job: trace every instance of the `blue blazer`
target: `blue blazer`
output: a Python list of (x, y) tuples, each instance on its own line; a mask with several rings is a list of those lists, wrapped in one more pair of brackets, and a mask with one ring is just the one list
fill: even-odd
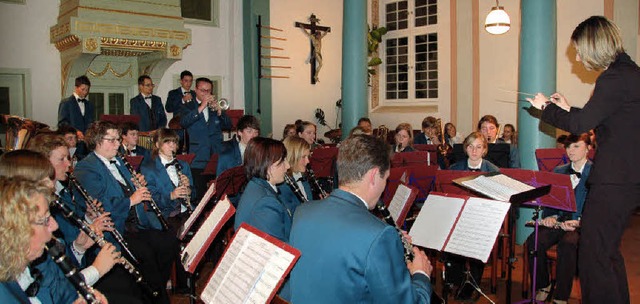
[(411, 276), (404, 261), (403, 246), (396, 229), (372, 215), (361, 200), (354, 195), (341, 189), (335, 189), (327, 199), (302, 204), (296, 211), (290, 237), (290, 244), (301, 251), (301, 256), (291, 272), (289, 283), (292, 303), (430, 303), (431, 285), (428, 277), (418, 273)]
[(74, 95), (72, 95), (68, 98), (61, 100), (58, 111), (58, 127), (65, 125), (69, 125), (84, 133), (90, 124), (94, 122), (95, 108), (93, 102), (88, 100), (85, 104), (85, 114), (83, 115)]
[(25, 292), (20, 288), (19, 284), (15, 281), (11, 281), (9, 282), (0, 282), (0, 303), (12, 303), (27, 304), (31, 304)]
[(220, 151), (217, 165), (216, 176), (220, 176), (222, 172), (226, 170), (243, 164), (243, 160), (240, 152), (239, 143), (235, 137), (227, 141), (222, 142), (222, 147)]
[(293, 211), (287, 208), (285, 204), (279, 199), (279, 196), (266, 180), (254, 177), (248, 183), (240, 199), (236, 212), (234, 226), (235, 231), (244, 222), (284, 242), (288, 242), (293, 216)]
[(421, 132), (421, 133), (415, 136), (413, 140), (413, 144), (428, 144), (428, 142), (426, 134), (423, 132)]
[[(485, 159), (483, 159), (481, 164), (480, 171), (483, 172), (498, 172), (500, 171), (498, 167), (489, 161)], [(464, 159), (459, 161), (453, 164), (449, 167), (449, 170), (468, 171), (470, 170), (468, 166), (468, 159), (466, 158)]]
[(40, 288), (36, 296), (43, 304), (49, 304), (72, 303), (79, 297), (74, 287), (55, 263), (48, 255), (41, 264), (36, 265), (36, 267), (42, 274), (42, 280), (40, 284)]
[(191, 164), (192, 168), (200, 169), (204, 169), (208, 161), (212, 154), (220, 152), (222, 141), (222, 130), (231, 128), (231, 121), (224, 110), (219, 117), (217, 113), (212, 111), (207, 108), (205, 111), (209, 111), (209, 120), (205, 122), (204, 114), (197, 111), (198, 105), (196, 99), (182, 106), (180, 112), (180, 123), (183, 128), (186, 128), (189, 135), (189, 152), (197, 155)]
[[(144, 175), (147, 182), (147, 188), (151, 193), (154, 200), (160, 209), (164, 217), (168, 219), (171, 213), (176, 210), (180, 211), (180, 201), (170, 199), (171, 193), (176, 187), (175, 187), (168, 174), (166, 168), (162, 163), (160, 157), (156, 157), (155, 159), (152, 159), (141, 166), (141, 173)], [(191, 189), (192, 189), (191, 198), (195, 198), (196, 196), (193, 179), (189, 165), (185, 161), (178, 160), (178, 161), (182, 167), (182, 173), (189, 178)]]
[(151, 109), (155, 116), (155, 125), (151, 125), (151, 120), (149, 116), (149, 108), (141, 94), (139, 94), (130, 100), (130, 115), (137, 115), (140, 117), (139, 126), (139, 130), (144, 132), (154, 130), (161, 128), (166, 127), (167, 123), (167, 118), (162, 103), (161, 98), (155, 95), (152, 95)]
[[(574, 191), (576, 202), (576, 212), (573, 213), (549, 208), (545, 208), (544, 213), (545, 217), (549, 216), (556, 215), (563, 220), (570, 219), (576, 220), (582, 216), (582, 212), (584, 207), (584, 203), (588, 192), (587, 185), (587, 180), (589, 177), (592, 166), (592, 162), (588, 160), (587, 161), (584, 166), (579, 182), (575, 188), (574, 187)], [(571, 167), (570, 161), (569, 163), (555, 167), (553, 171), (555, 173), (565, 174), (569, 174)]]
[[(301, 203), (289, 185), (285, 183), (278, 185), (277, 187), (280, 192), (279, 197), (282, 202), (285, 203), (286, 207), (294, 213), (297, 207), (301, 205)], [(309, 201), (313, 200), (312, 190), (310, 184), (307, 180), (303, 180), (302, 183), (306, 194)]]
[[(118, 181), (112, 175), (104, 163), (97, 157), (95, 153), (91, 153), (76, 165), (74, 172), (78, 180), (81, 184), (93, 198), (102, 202), (104, 209), (110, 213), (116, 229), (123, 235), (125, 232), (125, 222), (128, 216), (130, 203), (129, 197), (126, 197), (124, 192)], [(140, 203), (135, 206), (136, 214), (138, 218), (140, 228), (147, 229), (162, 229), (159, 221), (152, 211), (144, 212), (144, 203)], [(120, 157), (115, 157), (119, 163), (118, 167), (119, 171), (131, 189), (135, 189), (131, 181), (131, 174), (124, 166)], [(118, 244), (112, 237), (110, 233), (105, 233), (107, 240), (112, 243), (120, 249)]]
[[(170, 113), (177, 112), (180, 108), (182, 105), (182, 99), (183, 95), (181, 87), (177, 87), (179, 88), (169, 91), (166, 101), (165, 107), (166, 111)], [(193, 98), (195, 98), (195, 91), (191, 90), (190, 91), (190, 92)]]

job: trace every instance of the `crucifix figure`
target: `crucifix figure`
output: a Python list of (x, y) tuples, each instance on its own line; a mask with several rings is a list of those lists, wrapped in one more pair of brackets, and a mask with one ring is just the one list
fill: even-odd
[(311, 74), (311, 84), (314, 84), (319, 81), (318, 76), (320, 70), (322, 66), (322, 56), (321, 51), (322, 45), (321, 40), (326, 34), (330, 32), (331, 28), (317, 25), (320, 20), (312, 13), (308, 20), (309, 20), (310, 24), (306, 24), (298, 22), (295, 23), (295, 26), (301, 28), (305, 34), (309, 37), (311, 50), (310, 54)]

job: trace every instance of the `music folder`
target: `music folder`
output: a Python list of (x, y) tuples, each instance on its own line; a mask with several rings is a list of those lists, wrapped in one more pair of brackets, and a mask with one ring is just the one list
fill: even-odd
[(508, 202), (515, 204), (519, 204), (533, 200), (549, 193), (551, 189), (551, 185), (546, 185), (537, 187), (531, 186), (513, 178), (499, 172), (487, 173), (476, 176), (470, 176), (459, 178), (452, 181), (455, 183), (475, 191), (488, 197), (496, 200)]
[(480, 260), (486, 263), (494, 245), (504, 219), (511, 205), (507, 202), (481, 198), (435, 192), (431, 192), (425, 202), (409, 233), (412, 238), (412, 243), (419, 246), (452, 253)]
[(395, 222), (397, 227), (402, 227), (408, 212), (411, 208), (416, 197), (419, 191), (418, 189), (412, 186), (407, 185), (402, 181), (398, 186), (393, 197), (391, 201), (387, 207), (387, 209)]
[(181, 252), (181, 262), (185, 270), (193, 274), (202, 257), (212, 242), (225, 224), (235, 212), (235, 208), (225, 196), (225, 199), (219, 201), (202, 224), (193, 237)]
[(206, 206), (215, 192), (215, 187), (216, 183), (214, 181), (210, 186), (204, 195), (199, 203), (194, 210), (183, 224), (178, 233), (178, 239), (183, 240), (187, 234)]
[(209, 279), (200, 297), (206, 303), (269, 303), (300, 256), (300, 252), (296, 249), (277, 239), (243, 222), (233, 237)]

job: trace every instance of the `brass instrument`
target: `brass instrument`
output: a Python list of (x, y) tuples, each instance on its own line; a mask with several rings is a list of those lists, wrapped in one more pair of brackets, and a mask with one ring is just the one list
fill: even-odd
[(297, 183), (289, 174), (285, 174), (284, 177), (287, 184), (292, 190), (300, 202), (303, 203), (308, 202), (308, 200), (302, 193), (300, 188)]
[(396, 229), (399, 234), (401, 241), (403, 245), (405, 261), (410, 262), (408, 261), (413, 261), (414, 257), (413, 249), (413, 245), (404, 237), (401, 230), (396, 224), (387, 208), (385, 206), (383, 201), (379, 200), (376, 205), (376, 209), (380, 212), (382, 216), (384, 221), (388, 224), (396, 228)]
[[(87, 205), (87, 208), (91, 208), (92, 212), (98, 216), (105, 212), (103, 207), (99, 207), (94, 203), (94, 199), (90, 196), (84, 187), (82, 187), (73, 174), (67, 173), (69, 183), (69, 187), (71, 191), (71, 185), (73, 185), (83, 197)], [(116, 229), (112, 230), (114, 231), (110, 231), (116, 241), (122, 249), (135, 263), (139, 263), (129, 248), (128, 244), (125, 240), (121, 233)]]
[(311, 185), (322, 198), (324, 198), (328, 197), (328, 193), (322, 188), (317, 179), (314, 172), (311, 168), (310, 164), (307, 164), (306, 170), (307, 168), (308, 179)]
[[(169, 229), (168, 223), (161, 213), (161, 211), (155, 201), (151, 198), (147, 201), (142, 202), (146, 202), (155, 214), (157, 217), (162, 227), (162, 230), (165, 231)], [(137, 172), (127, 160), (121, 155), (117, 155), (120, 156), (125, 166), (129, 171), (132, 176), (135, 189), (143, 187), (139, 180), (138, 180), (136, 176)]]
[[(68, 206), (56, 199), (57, 200), (52, 201), (53, 206), (57, 208), (62, 212), (63, 216), (71, 221), (86, 234), (97, 244), (102, 248), (107, 243), (104, 238), (96, 233), (85, 220), (75, 214)], [(121, 264), (134, 278), (134, 279), (146, 292), (154, 297), (158, 297), (158, 292), (153, 290), (144, 279), (141, 274), (130, 261), (123, 256), (121, 256), (117, 263)]]
[[(188, 214), (192, 213), (194, 209), (191, 203), (191, 198), (190, 191), (189, 191), (186, 198), (182, 199), (180, 199), (182, 205), (184, 205), (187, 209)], [(175, 166), (177, 173), (179, 182), (178, 187), (183, 186), (182, 183), (182, 179), (180, 178), (183, 174), (184, 175), (182, 172), (183, 167), (176, 159)], [(190, 184), (185, 186), (190, 187)]]
[(215, 97), (208, 103), (208, 107), (213, 111), (217, 111), (218, 107), (219, 108), (222, 110), (227, 110), (230, 108), (230, 104), (228, 100), (225, 98), (216, 99)]
[(138, 132), (138, 136), (137, 145), (138, 145), (149, 150), (153, 150), (153, 138), (156, 132), (156, 130), (151, 130), (153, 131), (143, 132)]
[(388, 134), (389, 132), (389, 128), (384, 125), (380, 125), (379, 127), (374, 130), (374, 133), (375, 137), (382, 139), (386, 144), (387, 141)]
[(63, 244), (58, 241), (54, 236), (51, 241), (45, 245), (49, 254), (68, 280), (69, 280), (77, 291), (88, 304), (100, 304), (100, 301), (96, 297), (93, 288), (87, 284), (83, 276), (65, 254), (65, 249)]
[(45, 124), (22, 117), (10, 115), (0, 115), (0, 124), (7, 125), (5, 139), (6, 139), (5, 146), (5, 152), (22, 149), (26, 148), (31, 138), (41, 131), (47, 130), (49, 126)]

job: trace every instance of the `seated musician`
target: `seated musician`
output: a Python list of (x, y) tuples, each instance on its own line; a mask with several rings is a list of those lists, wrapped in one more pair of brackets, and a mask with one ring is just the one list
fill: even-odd
[(414, 144), (430, 144), (437, 145), (441, 143), (438, 137), (438, 131), (439, 127), (437, 124), (437, 119), (431, 116), (427, 116), (429, 117), (424, 118), (421, 124), (423, 132), (414, 138)]
[(259, 136), (260, 130), (259, 120), (255, 116), (249, 115), (244, 115), (238, 120), (237, 127), (236, 136), (228, 141), (223, 142), (217, 165), (216, 175), (219, 176), (226, 170), (243, 164), (243, 158), (248, 142), (255, 137)]
[(290, 136), (296, 136), (296, 125), (294, 124), (286, 124), (284, 128), (283, 129), (283, 135), (282, 140), (283, 140)]
[[(287, 182), (277, 185), (280, 192), (279, 196), (282, 202), (286, 204), (291, 211), (293, 213), (300, 204), (313, 199), (311, 186), (308, 180), (304, 175), (307, 170), (307, 164), (309, 164), (310, 146), (304, 139), (297, 137), (289, 137), (284, 140), (284, 145), (287, 152), (286, 161), (289, 164), (290, 168), (287, 173), (295, 185), (292, 185)], [(295, 193), (299, 190), (298, 194)]]
[(462, 136), (459, 132), (458, 133), (456, 127), (453, 123), (449, 122), (447, 123), (446, 123), (444, 127), (445, 131), (445, 136), (444, 136), (447, 143), (452, 147), (456, 144), (460, 144), (462, 143), (464, 138)]
[[(446, 261), (446, 271), (445, 276), (447, 282), (459, 288), (455, 294), (457, 300), (468, 300), (476, 298), (473, 295), (475, 289), (472, 284), (465, 284), (467, 279), (466, 274), (467, 270), (476, 285), (480, 285), (485, 264), (479, 260), (471, 259), (459, 255), (451, 254), (447, 254)], [(473, 132), (466, 137), (463, 143), (464, 150), (468, 157), (467, 159), (459, 161), (450, 166), (449, 170), (490, 172), (498, 172), (499, 168), (483, 157), (487, 154), (488, 146), (487, 140), (483, 134), (479, 132)]]
[[(498, 131), (499, 125), (497, 119), (492, 115), (484, 115), (479, 121), (477, 127), (477, 131), (481, 132), (487, 139), (489, 144), (507, 144), (502, 138), (498, 138)], [(518, 149), (516, 145), (510, 145), (509, 164), (509, 168), (520, 168), (520, 163)]]
[(385, 187), (390, 167), (390, 148), (382, 140), (366, 135), (354, 135), (341, 143), (338, 158), (339, 189), (334, 190), (329, 197), (321, 201), (304, 204), (297, 208), (290, 238), (290, 244), (301, 251), (301, 256), (291, 272), (289, 284), (292, 303), (430, 303), (432, 289), (429, 277), (432, 267), (426, 255), (418, 247), (413, 248), (414, 258), (412, 262), (405, 262), (403, 245), (397, 230), (374, 216), (369, 210), (373, 209)]
[[(52, 218), (49, 212), (49, 201), (53, 199), (50, 188), (42, 181), (38, 182), (30, 181), (20, 177), (14, 177), (0, 176), (0, 242), (2, 246), (2, 253), (0, 259), (0, 303), (29, 303), (58, 304), (76, 303), (78, 294), (59, 268), (48, 255), (43, 255), (46, 243), (52, 239), (52, 233), (58, 228), (56, 220)], [(107, 303), (106, 298), (95, 289), (94, 294), (101, 303)], [(43, 260), (38, 269), (29, 264), (40, 258)]]
[(84, 141), (79, 141), (77, 137), (77, 130), (69, 125), (60, 126), (56, 132), (59, 135), (63, 136), (66, 143), (69, 148), (70, 159), (72, 163), (72, 167), (80, 160), (85, 157), (88, 152), (86, 145)]
[(362, 128), (363, 132), (368, 135), (373, 135), (373, 130), (371, 120), (367, 117), (362, 117), (358, 120), (357, 127), (358, 127)]
[(413, 147), (413, 131), (412, 126), (408, 123), (400, 123), (395, 130), (394, 144), (393, 148), (394, 152), (414, 152), (415, 150)]
[[(576, 212), (572, 213), (551, 209), (544, 210), (538, 233), (537, 266), (537, 271), (536, 285), (538, 289), (536, 299), (544, 302), (548, 297), (551, 288), (546, 251), (557, 243), (557, 260), (555, 290), (553, 297), (555, 303), (567, 303), (572, 287), (573, 279), (577, 272), (577, 265), (578, 245), (580, 234), (576, 229), (580, 226), (580, 219), (587, 194), (586, 182), (593, 164), (587, 158), (588, 153), (591, 148), (589, 134), (584, 133), (580, 135), (569, 135), (565, 141), (566, 153), (571, 162), (554, 168), (554, 173), (569, 174), (576, 197)], [(532, 251), (535, 247), (535, 235), (532, 233), (527, 240), (528, 249)], [(533, 255), (529, 255), (529, 264), (530, 274), (533, 275)]]
[[(154, 300), (158, 303), (170, 303), (165, 287), (170, 275), (171, 266), (178, 251), (178, 242), (175, 236), (175, 232), (159, 230), (160, 222), (158, 217), (149, 206), (152, 196), (149, 190), (145, 187), (146, 183), (143, 176), (137, 173), (133, 175), (125, 166), (124, 161), (117, 154), (121, 140), (119, 130), (115, 124), (105, 121), (95, 122), (89, 129), (85, 137), (90, 148), (95, 150), (78, 163), (74, 172), (78, 181), (92, 197), (101, 202), (105, 211), (109, 212), (117, 231), (123, 235), (130, 247), (130, 251), (140, 262), (140, 271), (154, 290), (160, 293), (159, 298)], [(112, 241), (110, 233), (106, 239)]]
[(302, 138), (306, 140), (311, 146), (311, 150), (322, 146), (316, 142), (316, 133), (317, 129), (316, 125), (308, 121), (297, 120), (296, 123), (296, 130), (297, 136)]
[(287, 150), (282, 142), (268, 138), (256, 137), (248, 144), (244, 157), (244, 165), (246, 174), (249, 181), (240, 199), (236, 212), (234, 226), (235, 231), (244, 222), (284, 242), (288, 242), (290, 229), (293, 215), (293, 210), (286, 206), (277, 193), (277, 185), (284, 182), (284, 176), (289, 168), (289, 164), (286, 160)]
[(132, 122), (124, 122), (119, 125), (122, 134), (122, 144), (119, 149), (118, 152), (123, 155), (130, 156), (143, 156), (143, 161), (145, 162), (149, 160), (151, 156), (149, 150), (141, 146), (137, 145), (139, 136), (139, 129), (137, 124)]

